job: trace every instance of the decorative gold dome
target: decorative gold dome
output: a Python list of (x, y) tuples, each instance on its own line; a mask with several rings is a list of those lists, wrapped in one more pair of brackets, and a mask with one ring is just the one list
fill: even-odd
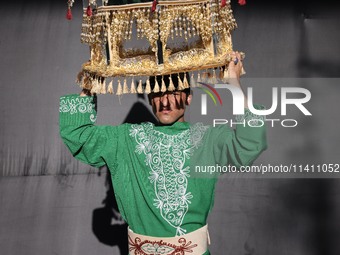
[[(113, 92), (112, 83), (107, 89), (105, 79), (109, 77), (119, 77), (124, 81), (122, 86), (119, 80), (116, 94), (127, 93), (145, 93), (152, 92), (151, 88), (138, 87), (134, 88), (134, 76), (162, 76), (177, 73), (225, 68), (230, 60), (229, 54), (233, 51), (231, 33), (237, 26), (230, 5), (230, 0), (184, 0), (180, 1), (157, 1), (151, 2), (120, 5), (104, 5), (94, 8), (90, 13), (88, 8), (84, 8), (81, 37), (81, 42), (90, 45), (90, 60), (82, 65), (82, 70), (77, 80), (83, 88), (91, 89), (95, 93)], [(127, 86), (127, 79), (131, 79), (131, 86)], [(90, 1), (90, 5), (96, 2)]]

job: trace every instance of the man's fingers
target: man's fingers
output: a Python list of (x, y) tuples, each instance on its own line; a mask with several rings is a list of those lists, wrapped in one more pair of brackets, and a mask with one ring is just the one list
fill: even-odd
[(231, 59), (234, 64), (235, 65), (239, 64), (242, 60), (242, 58), (241, 54), (237, 51), (236, 52), (232, 52), (231, 55), (230, 53)]

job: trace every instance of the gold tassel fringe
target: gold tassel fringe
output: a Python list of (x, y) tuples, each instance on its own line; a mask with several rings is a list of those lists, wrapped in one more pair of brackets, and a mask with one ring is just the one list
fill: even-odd
[(139, 83), (137, 89), (137, 93), (142, 94), (143, 94), (142, 80), (139, 80)]
[(137, 93), (135, 85), (135, 82), (133, 78), (131, 82), (130, 93), (134, 94)]
[(125, 94), (129, 93), (129, 91), (126, 78), (124, 80), (123, 90), (123, 94)]
[(169, 84), (168, 91), (174, 91), (175, 89), (175, 87), (172, 80), (171, 76), (169, 76)]
[(109, 83), (107, 90), (108, 93), (113, 94), (114, 94), (113, 85), (113, 81), (112, 79)]
[(122, 95), (123, 92), (121, 82), (122, 81), (118, 80), (118, 85), (116, 95)]
[(150, 81), (151, 80), (147, 79), (146, 84), (145, 93), (147, 94), (151, 93), (151, 90)]
[(161, 92), (166, 92), (166, 86), (163, 75), (162, 77), (162, 83), (161, 88)]

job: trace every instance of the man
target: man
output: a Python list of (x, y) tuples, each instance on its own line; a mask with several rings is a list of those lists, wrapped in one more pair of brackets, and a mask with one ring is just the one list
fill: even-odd
[[(94, 99), (90, 96), (88, 91), (82, 91), (81, 96), (72, 95), (61, 97), (60, 112), (60, 133), (65, 143), (75, 157), (81, 161), (96, 167), (107, 165), (110, 171), (116, 198), (122, 216), (129, 225), (129, 246), (130, 254), (163, 254), (182, 255), (186, 254), (205, 255), (210, 254), (208, 249), (209, 237), (206, 222), (209, 213), (213, 206), (214, 198), (214, 190), (217, 178), (193, 176), (193, 170), (189, 166), (198, 165), (224, 165), (231, 164), (237, 166), (251, 164), (266, 147), (265, 128), (239, 125), (235, 130), (229, 128), (224, 125), (214, 128), (197, 124), (191, 125), (185, 121), (185, 109), (191, 103), (192, 97), (188, 91), (177, 91), (161, 93), (151, 93), (149, 97), (154, 113), (159, 122), (159, 126), (150, 123), (134, 124), (125, 124), (117, 126), (94, 126), (95, 112)], [(241, 56), (237, 51), (228, 67), (231, 84), (240, 87), (240, 76), (242, 68)], [(246, 116), (251, 115), (250, 111), (246, 111)], [(248, 108), (245, 100), (244, 107)]]

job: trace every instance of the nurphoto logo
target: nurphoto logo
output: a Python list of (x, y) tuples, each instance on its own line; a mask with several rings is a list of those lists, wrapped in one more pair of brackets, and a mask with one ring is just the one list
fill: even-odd
[[(260, 109), (256, 108), (253, 102), (253, 87), (247, 87), (246, 99), (249, 111), (258, 118), (250, 120), (249, 121), (248, 125), (256, 127), (261, 127), (267, 122), (271, 123), (272, 128), (279, 122), (283, 127), (296, 127), (299, 122), (295, 119), (290, 119), (286, 118), (282, 119), (272, 118), (265, 117), (277, 112), (280, 104), (280, 116), (285, 117), (287, 116), (287, 106), (297, 109), (305, 116), (312, 116), (312, 114), (305, 106), (311, 99), (311, 93), (308, 89), (299, 87), (280, 87), (282, 88), (275, 87), (271, 88), (271, 106), (267, 109)], [(200, 82), (202, 86), (198, 88), (204, 93), (201, 94), (200, 115), (204, 116), (208, 115), (208, 95), (216, 106), (223, 106), (222, 96), (231, 93), (233, 102), (232, 107), (232, 113), (237, 116), (245, 114), (245, 107), (244, 109), (245, 97), (243, 91), (238, 87), (228, 84), (211, 84)], [(232, 120), (217, 118), (213, 118), (213, 126), (225, 124), (230, 124), (231, 126), (234, 124), (245, 124), (245, 120), (236, 122)], [(211, 114), (216, 113), (216, 110), (209, 109)]]

